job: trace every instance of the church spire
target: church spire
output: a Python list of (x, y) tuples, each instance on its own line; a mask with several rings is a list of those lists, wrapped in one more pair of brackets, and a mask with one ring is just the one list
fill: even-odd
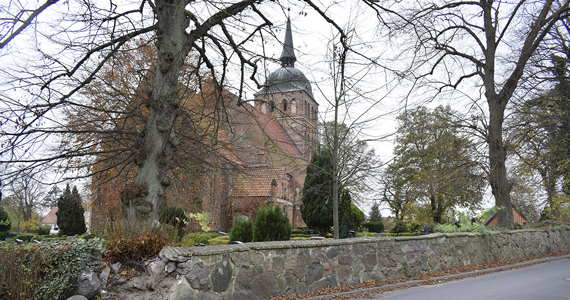
[(282, 67), (294, 67), (294, 64), (296, 60), (293, 44), (290, 19), (288, 16), (285, 38), (283, 46), (283, 50), (281, 55), (280, 60), (282, 64)]

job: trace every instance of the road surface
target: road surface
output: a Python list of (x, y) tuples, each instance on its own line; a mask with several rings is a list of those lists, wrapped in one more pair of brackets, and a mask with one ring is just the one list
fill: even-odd
[(385, 293), (373, 298), (365, 298), (372, 300), (413, 300), (443, 300), (447, 299), (460, 300), (481, 300), (485, 299), (516, 300), (533, 300), (570, 299), (570, 259), (556, 261), (482, 276), (444, 283), (439, 285), (423, 286), (390, 292)]

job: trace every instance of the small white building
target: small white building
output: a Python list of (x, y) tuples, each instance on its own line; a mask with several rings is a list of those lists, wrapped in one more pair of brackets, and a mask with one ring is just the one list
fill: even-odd
[(51, 226), (50, 233), (52, 235), (57, 235), (59, 231), (59, 229), (57, 226), (57, 217), (56, 213), (59, 209), (56, 207), (51, 209), (51, 211), (41, 220), (42, 225), (49, 225)]

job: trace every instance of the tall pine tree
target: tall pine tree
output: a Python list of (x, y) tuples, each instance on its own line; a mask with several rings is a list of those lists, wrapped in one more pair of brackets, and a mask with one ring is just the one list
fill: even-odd
[(82, 202), (81, 198), (75, 185), (72, 191), (68, 183), (63, 194), (58, 201), (57, 224), (60, 230), (63, 235), (69, 235), (82, 234), (86, 232), (86, 229), (84, 215), (84, 210), (81, 204)]
[(381, 222), (382, 220), (381, 212), (380, 212), (378, 203), (375, 202), (371, 208), (368, 219), (369, 222)]
[(300, 207), (301, 215), (308, 227), (318, 231), (321, 236), (326, 236), (333, 224), (332, 189), (332, 167), (330, 151), (326, 149), (314, 152), (310, 163), (307, 167), (307, 173), (303, 187), (302, 202)]

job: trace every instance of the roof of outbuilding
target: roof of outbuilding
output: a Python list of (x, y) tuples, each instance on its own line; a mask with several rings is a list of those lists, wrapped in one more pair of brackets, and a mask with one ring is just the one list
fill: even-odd
[(52, 208), (50, 212), (42, 219), (41, 223), (44, 224), (57, 224), (57, 217), (56, 213), (58, 210), (57, 206), (56, 208)]

